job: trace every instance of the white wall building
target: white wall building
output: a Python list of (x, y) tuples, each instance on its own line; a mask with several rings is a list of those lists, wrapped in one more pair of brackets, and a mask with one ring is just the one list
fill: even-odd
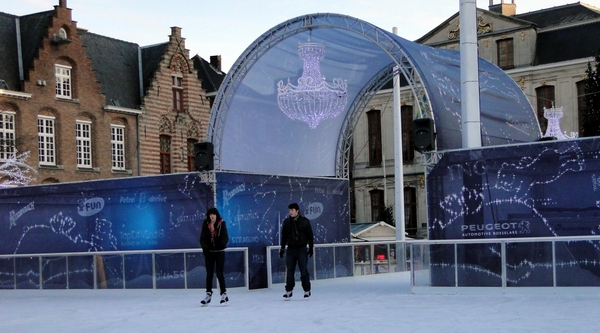
[[(585, 71), (600, 47), (600, 9), (580, 2), (517, 15), (515, 0), (494, 4), (494, 0), (490, 0), (489, 10), (477, 8), (479, 56), (499, 66), (518, 83), (537, 113), (542, 133), (546, 131), (547, 121), (543, 116), (544, 107), (562, 107), (564, 112), (560, 127), (567, 133), (579, 132), (581, 125), (581, 112), (583, 105)], [(391, 82), (373, 97), (359, 121), (354, 133), (351, 170), (351, 201), (353, 205), (353, 222), (380, 221), (385, 207), (394, 205), (394, 162), (393, 95)], [(427, 212), (424, 168), (420, 163), (419, 153), (414, 151), (412, 132), (413, 109), (418, 111), (418, 106), (409, 88), (405, 86), (401, 91), (401, 100), (404, 182), (405, 228), (408, 234), (425, 237), (427, 233)], [(459, 50), (460, 45), (459, 12), (458, 12), (416, 41), (434, 47)]]

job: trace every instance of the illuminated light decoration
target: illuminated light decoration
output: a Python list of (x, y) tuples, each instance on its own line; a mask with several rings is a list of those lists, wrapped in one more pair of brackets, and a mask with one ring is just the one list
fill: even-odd
[(566, 133), (563, 133), (561, 129), (559, 120), (563, 117), (563, 108), (556, 108), (552, 107), (548, 109), (544, 107), (544, 118), (548, 119), (548, 124), (546, 132), (543, 137), (554, 137), (560, 140), (574, 139), (578, 137), (578, 133), (572, 131), (570, 135), (566, 135)]
[(340, 78), (334, 78), (332, 84), (328, 84), (321, 73), (320, 66), (320, 62), (324, 59), (325, 49), (325, 44), (310, 42), (298, 44), (298, 55), (304, 62), (302, 75), (298, 80), (298, 86), (291, 84), (288, 77), (288, 82), (285, 86), (282, 80), (278, 82), (278, 105), (281, 111), (292, 120), (300, 120), (308, 124), (311, 129), (315, 129), (323, 119), (334, 118), (341, 114), (345, 108), (347, 103), (347, 81)]

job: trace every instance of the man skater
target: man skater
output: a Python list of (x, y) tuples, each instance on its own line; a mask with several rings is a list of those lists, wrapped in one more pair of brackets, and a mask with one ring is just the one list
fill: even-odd
[[(311, 296), (311, 286), (309, 274), (307, 267), (308, 260), (313, 254), (314, 243), (312, 227), (309, 220), (305, 217), (300, 215), (299, 211), (300, 209), (298, 203), (291, 203), (288, 207), (289, 215), (283, 222), (281, 233), (281, 248), (279, 253), (280, 259), (286, 254), (286, 265), (287, 273), (284, 298), (288, 300), (292, 297), (295, 284), (294, 274), (297, 263), (301, 274), (301, 281), (305, 299)], [(288, 249), (286, 253), (286, 244)]]

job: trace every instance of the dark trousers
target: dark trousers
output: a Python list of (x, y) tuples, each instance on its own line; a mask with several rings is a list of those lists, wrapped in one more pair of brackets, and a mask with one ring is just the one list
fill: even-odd
[(295, 286), (295, 280), (294, 276), (296, 265), (297, 263), (298, 265), (301, 276), (301, 280), (302, 286), (304, 291), (311, 291), (311, 286), (309, 274), (307, 267), (308, 260), (307, 249), (305, 248), (291, 249), (288, 247), (286, 254), (286, 269), (287, 267), (286, 285), (285, 287), (286, 291), (292, 291)]
[(205, 257), (207, 275), (206, 278), (206, 291), (212, 293), (213, 277), (216, 268), (216, 273), (219, 284), (220, 292), (222, 294), (226, 292), (226, 288), (224, 275), (223, 270), (224, 272), (225, 253), (224, 250), (219, 252), (203, 252)]

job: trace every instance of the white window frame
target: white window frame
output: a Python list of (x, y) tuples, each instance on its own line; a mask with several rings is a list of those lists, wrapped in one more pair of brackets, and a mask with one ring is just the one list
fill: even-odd
[(92, 148), (91, 131), (91, 127), (92, 123), (89, 121), (76, 120), (76, 138), (77, 160), (77, 168), (92, 168)]
[(5, 162), (12, 158), (14, 158), (15, 154), (15, 117), (16, 113), (8, 111), (0, 111), (0, 162)]
[(72, 67), (70, 66), (55, 64), (55, 74), (56, 94), (56, 98), (67, 99), (72, 99)]
[(56, 166), (56, 153), (55, 130), (55, 117), (38, 115), (38, 159), (39, 165)]
[(111, 146), (112, 166), (112, 170), (122, 171), (126, 170), (125, 165), (125, 126), (112, 124), (111, 127)]

